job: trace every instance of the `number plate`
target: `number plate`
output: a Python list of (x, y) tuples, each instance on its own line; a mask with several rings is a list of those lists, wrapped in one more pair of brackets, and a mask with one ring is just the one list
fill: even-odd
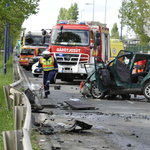
[(62, 69), (62, 73), (72, 73), (72, 70), (68, 70), (70, 69), (66, 70), (63, 68)]

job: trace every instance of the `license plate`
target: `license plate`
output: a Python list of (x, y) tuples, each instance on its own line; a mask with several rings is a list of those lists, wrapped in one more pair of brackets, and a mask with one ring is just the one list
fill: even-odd
[(72, 73), (72, 70), (66, 70), (62, 68), (62, 73)]

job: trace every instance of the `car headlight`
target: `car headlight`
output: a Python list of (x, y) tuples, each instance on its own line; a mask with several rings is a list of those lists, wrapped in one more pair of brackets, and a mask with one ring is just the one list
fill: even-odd
[(30, 59), (30, 62), (33, 62), (33, 59)]

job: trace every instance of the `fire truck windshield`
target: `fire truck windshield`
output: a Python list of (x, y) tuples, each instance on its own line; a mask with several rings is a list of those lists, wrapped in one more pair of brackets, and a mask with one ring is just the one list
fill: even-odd
[(89, 31), (87, 30), (79, 30), (67, 29), (63, 29), (61, 33), (60, 30), (61, 29), (53, 29), (51, 37), (51, 45), (61, 45), (76, 46), (88, 46), (89, 44)]
[[(44, 45), (40, 42), (42, 41), (42, 36), (37, 36), (29, 35), (31, 36), (26, 36), (25, 39), (25, 45), (29, 45), (38, 46)], [(46, 36), (45, 39), (45, 44), (48, 45), (49, 45), (49, 42), (50, 36)]]
[(21, 55), (34, 55), (34, 49), (22, 49), (21, 51)]

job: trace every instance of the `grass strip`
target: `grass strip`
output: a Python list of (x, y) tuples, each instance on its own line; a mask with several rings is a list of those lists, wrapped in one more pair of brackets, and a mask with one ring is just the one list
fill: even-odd
[(4, 56), (2, 55), (0, 55), (0, 150), (4, 150), (3, 138), (2, 133), (4, 131), (13, 131), (14, 129), (14, 122), (13, 113), (13, 109), (8, 110), (6, 106), (6, 102), (4, 94), (3, 86), (9, 85), (9, 84), (13, 83), (13, 56), (10, 56), (8, 61), (7, 59), (6, 71), (6, 74), (3, 73), (4, 60)]

